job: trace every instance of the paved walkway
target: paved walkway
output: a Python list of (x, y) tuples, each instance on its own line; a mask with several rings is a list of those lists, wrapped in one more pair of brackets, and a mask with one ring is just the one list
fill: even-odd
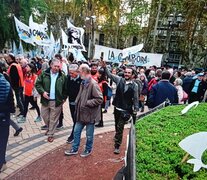
[[(36, 110), (28, 110), (28, 117), (26, 123), (20, 124), (23, 129), (22, 133), (18, 137), (14, 137), (13, 135), (15, 131), (11, 126), (10, 129), (10, 135), (7, 148), (7, 154), (6, 158), (7, 162), (7, 170), (6, 170), (0, 174), (0, 180), (5, 178), (12, 173), (30, 163), (34, 160), (41, 157), (49, 151), (61, 145), (65, 144), (68, 136), (71, 131), (72, 127), (72, 120), (70, 114), (70, 112), (67, 101), (64, 105), (64, 129), (60, 130), (55, 133), (55, 139), (53, 143), (47, 143), (47, 137), (44, 135), (45, 131), (43, 131), (39, 128), (45, 123), (42, 121), (37, 123), (33, 122), (36, 117)], [(108, 113), (104, 114), (104, 128), (98, 128), (95, 130), (95, 134), (101, 133), (114, 130), (113, 111), (113, 107), (109, 107)], [(83, 137), (86, 135), (83, 133)]]
[[(44, 135), (45, 131), (43, 131), (39, 128), (45, 123), (42, 121), (37, 123), (33, 122), (37, 115), (35, 110), (28, 110), (28, 117), (26, 123), (20, 124), (23, 129), (22, 133), (18, 137), (14, 137), (13, 135), (15, 131), (11, 126), (10, 129), (10, 135), (7, 148), (7, 154), (6, 158), (7, 162), (7, 167), (8, 167), (5, 171), (0, 174), (0, 179), (4, 179), (19, 169), (24, 167), (28, 164), (37, 159), (43, 156), (50, 151), (66, 143), (67, 138), (72, 128), (72, 121), (68, 104), (68, 101), (64, 105), (64, 129), (60, 130), (55, 133), (55, 139), (53, 143), (47, 143), (47, 136)], [(111, 106), (106, 114), (104, 114), (104, 128), (95, 128), (95, 134), (100, 134), (105, 132), (114, 131), (113, 105)], [(82, 137), (85, 137), (85, 133), (82, 133)], [(129, 128), (129, 125), (125, 126)]]

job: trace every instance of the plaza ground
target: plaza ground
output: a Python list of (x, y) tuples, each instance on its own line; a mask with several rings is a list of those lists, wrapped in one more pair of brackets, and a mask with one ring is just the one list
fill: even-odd
[[(7, 161), (7, 167), (8, 167), (5, 171), (0, 174), (0, 179), (4, 179), (16, 173), (21, 169), (26, 167), (33, 162), (45, 156), (49, 153), (58, 148), (63, 148), (66, 143), (67, 138), (71, 131), (72, 127), (72, 121), (67, 101), (64, 105), (64, 129), (60, 130), (55, 133), (55, 139), (53, 143), (47, 143), (47, 137), (44, 135), (45, 131), (43, 131), (39, 128), (45, 123), (43, 121), (36, 123), (34, 121), (36, 117), (36, 110), (28, 110), (28, 117), (26, 123), (20, 124), (24, 129), (22, 133), (18, 137), (14, 137), (13, 135), (15, 131), (11, 126), (10, 129), (10, 135), (8, 143), (6, 159)], [(104, 114), (104, 128), (95, 128), (95, 134), (103, 134), (107, 132), (111, 132), (114, 131), (114, 126), (113, 107), (111, 106), (108, 111), (108, 113)], [(105, 146), (104, 143), (100, 144), (100, 148), (105, 148), (110, 149), (111, 154), (113, 155), (113, 145), (112, 141), (114, 136), (111, 134), (109, 140), (110, 138), (110, 147)], [(82, 138), (85, 138), (85, 133), (82, 133)], [(60, 152), (61, 156), (64, 155), (64, 151)], [(126, 128), (130, 126), (126, 125)], [(95, 136), (98, 137), (100, 136)]]

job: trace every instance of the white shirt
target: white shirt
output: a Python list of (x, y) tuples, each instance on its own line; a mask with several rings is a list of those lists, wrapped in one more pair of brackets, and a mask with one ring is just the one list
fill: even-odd
[(56, 82), (58, 75), (58, 73), (54, 73), (50, 72), (51, 81), (50, 88), (50, 92), (49, 96), (50, 94), (50, 99), (55, 100), (55, 88)]

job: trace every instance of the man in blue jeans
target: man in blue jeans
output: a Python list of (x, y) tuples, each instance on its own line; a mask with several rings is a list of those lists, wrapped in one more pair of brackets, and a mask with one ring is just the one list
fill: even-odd
[(10, 117), (10, 113), (14, 113), (15, 112), (14, 101), (11, 87), (8, 81), (7, 81), (2, 73), (0, 73), (0, 172), (4, 171), (6, 168), (6, 159), (5, 161), (6, 149), (9, 135)]
[(83, 64), (79, 67), (79, 71), (81, 79), (83, 80), (80, 86), (80, 89), (77, 97), (75, 101), (76, 109), (75, 107), (76, 122), (74, 132), (74, 141), (70, 150), (66, 150), (65, 153), (67, 155), (74, 155), (78, 154), (78, 151), (80, 143), (81, 133), (85, 125), (86, 127), (86, 143), (85, 150), (81, 153), (80, 157), (86, 157), (91, 154), (93, 146), (94, 130), (95, 121), (99, 119), (101, 111), (100, 110), (103, 99), (102, 93), (97, 83), (94, 79), (91, 78), (90, 69), (88, 65), (87, 64)]

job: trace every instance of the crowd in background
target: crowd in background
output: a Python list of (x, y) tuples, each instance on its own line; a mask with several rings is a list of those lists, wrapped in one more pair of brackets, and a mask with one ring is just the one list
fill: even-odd
[[(8, 123), (16, 130), (14, 136), (18, 136), (22, 132), (23, 128), (18, 124), (26, 122), (30, 103), (33, 106), (29, 109), (35, 109), (37, 113), (37, 117), (33, 121), (40, 122), (43, 118), (45, 125), (41, 127), (48, 137), (48, 142), (53, 142), (54, 138), (55, 130), (63, 128), (63, 122), (64, 116), (63, 105), (68, 97), (69, 106), (73, 123), (73, 128), (67, 140), (67, 142), (72, 144), (72, 148), (64, 153), (67, 155), (76, 155), (78, 151), (82, 129), (86, 126), (86, 134), (87, 136), (86, 147), (81, 156), (86, 157), (92, 152), (93, 142), (94, 125), (97, 127), (104, 127), (103, 113), (107, 113), (109, 108), (113, 100), (115, 120), (115, 128), (116, 134), (114, 138), (115, 144), (115, 154), (120, 154), (119, 147), (121, 144), (124, 125), (126, 120), (130, 120), (129, 116), (139, 111), (144, 112), (146, 106), (153, 108), (167, 100), (172, 104), (184, 104), (196, 101), (202, 102), (206, 102), (207, 98), (207, 73), (204, 71), (198, 71), (186, 68), (178, 69), (174, 69), (170, 67), (158, 67), (154, 66), (147, 68), (143, 67), (129, 66), (124, 63), (116, 64), (104, 62), (102, 59), (96, 61), (84, 62), (71, 62), (57, 53), (53, 60), (48, 61), (39, 57), (28, 59), (21, 55), (15, 56), (11, 54), (5, 54), (0, 56), (0, 71), (2, 88), (8, 87), (8, 95), (12, 104), (15, 104), (12, 98), (14, 93), (16, 101), (16, 108), (11, 108), (4, 111), (0, 110), (0, 124), (2, 124), (4, 118), (1, 118), (1, 113), (7, 112), (15, 114), (15, 109), (19, 108), (16, 122), (7, 115)], [(3, 131), (1, 126), (0, 135), (0, 139), (7, 137), (8, 141), (9, 130)], [(7, 101), (0, 96), (0, 107)], [(0, 163), (2, 169), (5, 162), (5, 156)], [(5, 150), (7, 141), (4, 141), (1, 145)], [(41, 106), (36, 102), (40, 98)], [(12, 90), (10, 93), (9, 88), (10, 86)], [(2, 86), (4, 81), (5, 87)], [(5, 151), (1, 153), (5, 155)]]

